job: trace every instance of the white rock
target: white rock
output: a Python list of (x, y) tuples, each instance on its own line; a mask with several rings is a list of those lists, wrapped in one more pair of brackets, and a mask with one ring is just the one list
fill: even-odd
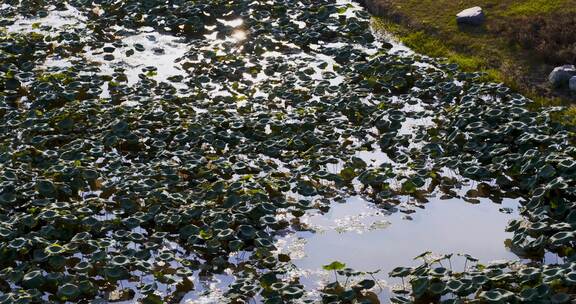
[(565, 66), (560, 66), (555, 68), (550, 74), (549, 77), (549, 81), (553, 86), (558, 87), (564, 87), (568, 85), (569, 79), (570, 81), (573, 76), (576, 76), (576, 67), (573, 65), (563, 65)]
[(482, 25), (485, 19), (485, 16), (481, 7), (477, 6), (475, 7), (469, 8), (462, 11), (456, 15), (458, 24), (465, 24), (477, 26)]
[(569, 83), (569, 89), (574, 92), (576, 92), (576, 76), (574, 76), (570, 78)]

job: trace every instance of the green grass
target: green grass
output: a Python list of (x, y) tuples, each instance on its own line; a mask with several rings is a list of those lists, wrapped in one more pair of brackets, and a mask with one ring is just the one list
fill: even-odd
[(533, 15), (552, 12), (556, 10), (564, 8), (568, 1), (564, 0), (528, 0), (521, 3), (516, 3), (509, 6), (506, 11), (503, 12), (504, 15)]
[[(556, 97), (546, 88), (547, 72), (551, 67), (543, 62), (528, 50), (523, 50), (500, 35), (495, 29), (510, 26), (518, 20), (518, 16), (543, 16), (554, 21), (551, 13), (557, 11), (576, 13), (576, 8), (570, 0), (458, 0), (372, 0), (379, 5), (381, 18), (375, 18), (375, 27), (393, 34), (407, 46), (419, 53), (434, 57), (444, 57), (450, 62), (458, 64), (465, 71), (482, 71), (486, 73), (485, 81), (502, 82), (517, 91), (536, 101), (534, 107), (538, 107), (562, 104), (570, 104), (571, 100)], [(488, 18), (486, 24), (481, 28), (462, 29), (457, 26), (454, 15), (461, 10), (476, 5), (482, 6)], [(571, 107), (559, 116), (563, 122), (576, 125), (576, 107)], [(529, 83), (522, 79), (539, 79), (540, 83)]]
[(459, 64), (460, 68), (466, 71), (474, 71), (486, 68), (486, 62), (480, 58), (466, 55), (453, 51), (447, 47), (443, 42), (428, 35), (421, 31), (419, 31), (407, 35), (401, 38), (401, 41), (416, 52), (426, 54), (433, 57), (445, 57), (450, 61)]
[(458, 64), (461, 69), (468, 72), (478, 71), (482, 71), (486, 73), (485, 80), (496, 82), (504, 82), (503, 77), (499, 71), (490, 67), (490, 65), (481, 57), (465, 54), (454, 50), (448, 47), (445, 43), (434, 37), (425, 33), (424, 31), (417, 31), (413, 32), (407, 31), (396, 24), (391, 23), (381, 18), (376, 18), (375, 23), (376, 28), (384, 29), (397, 35), (401, 42), (416, 52), (433, 57), (441, 57), (446, 58), (449, 62)]
[[(508, 67), (521, 67), (524, 73), (536, 70), (542, 70), (542, 62), (528, 50), (522, 50), (498, 33), (497, 28), (505, 28), (518, 20), (517, 15), (527, 16), (532, 15), (544, 16), (553, 11), (576, 12), (576, 8), (570, 0), (458, 0), (368, 0), (381, 5), (381, 17), (378, 22), (378, 26), (396, 35), (408, 46), (419, 52), (430, 56), (441, 57), (446, 57), (459, 64), (465, 69), (492, 69), (491, 74), (500, 74), (499, 80), (509, 79), (513, 80), (523, 75), (514, 74), (508, 75), (510, 72), (517, 73)], [(475, 5), (483, 6), (488, 17), (486, 25), (480, 28), (462, 30), (456, 23), (455, 14), (463, 9)], [(395, 15), (403, 16), (401, 24), (392, 23), (392, 18), (386, 18)], [(514, 86), (521, 86), (521, 84), (510, 84)], [(537, 75), (526, 75), (530, 78)]]
[[(481, 71), (487, 74), (480, 80), (483, 81), (505, 83), (514, 89), (522, 91), (514, 81), (506, 78), (498, 69), (490, 68), (484, 59), (477, 56), (464, 55), (449, 48), (439, 40), (432, 37), (421, 31), (417, 31), (399, 38), (402, 42), (413, 50), (419, 53), (434, 57), (445, 57), (449, 62), (458, 64), (461, 69), (465, 71)], [(559, 98), (542, 96), (530, 90), (524, 90), (523, 93), (535, 102), (529, 108), (536, 110), (543, 107), (564, 105), (567, 103)], [(576, 106), (570, 106), (565, 110), (553, 115), (554, 119), (570, 126), (576, 126)]]
[(427, 55), (435, 57), (447, 57), (450, 52), (447, 47), (438, 40), (431, 37), (427, 35), (421, 31), (408, 34), (405, 36), (401, 37), (401, 41), (414, 50), (414, 51), (427, 54)]

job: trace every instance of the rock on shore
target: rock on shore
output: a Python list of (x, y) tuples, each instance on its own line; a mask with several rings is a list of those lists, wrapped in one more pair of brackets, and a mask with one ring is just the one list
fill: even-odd
[(483, 24), (485, 20), (485, 16), (482, 8), (478, 6), (470, 8), (469, 8), (462, 11), (456, 15), (458, 24), (465, 24), (469, 25), (478, 26)]
[(576, 92), (576, 76), (574, 76), (570, 78), (569, 83), (569, 89), (574, 92)]
[(569, 86), (569, 82), (571, 82), (573, 77), (576, 76), (576, 67), (573, 65), (565, 65), (557, 67), (550, 73), (549, 78), (549, 82), (555, 87), (564, 87)]

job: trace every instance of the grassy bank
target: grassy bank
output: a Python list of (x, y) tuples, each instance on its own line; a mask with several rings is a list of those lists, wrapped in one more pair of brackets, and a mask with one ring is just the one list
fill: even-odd
[[(576, 8), (570, 0), (477, 0), (473, 1), (433, 0), (365, 0), (365, 5), (377, 17), (376, 26), (394, 34), (405, 44), (420, 53), (436, 57), (445, 57), (450, 61), (457, 63), (465, 70), (480, 70), (486, 72), (488, 80), (502, 82), (535, 100), (541, 105), (558, 104), (573, 104), (576, 98), (565, 90), (552, 90), (547, 82), (547, 76), (556, 65), (576, 63)], [(486, 23), (480, 27), (461, 27), (456, 22), (455, 14), (461, 10), (476, 5), (482, 6), (487, 16)]]

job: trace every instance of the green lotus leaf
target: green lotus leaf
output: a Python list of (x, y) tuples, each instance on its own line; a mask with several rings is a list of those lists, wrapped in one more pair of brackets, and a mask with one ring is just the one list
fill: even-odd
[(79, 273), (86, 273), (91, 271), (92, 269), (92, 264), (86, 261), (81, 261), (74, 266), (74, 270)]
[(136, 269), (142, 272), (149, 272), (152, 268), (153, 270), (153, 265), (150, 263), (146, 261), (138, 260), (134, 265)]
[(181, 277), (185, 277), (185, 278), (189, 277), (193, 275), (193, 273), (190, 269), (184, 268), (180, 268), (176, 270), (176, 274)]
[(290, 286), (286, 288), (283, 288), (282, 291), (282, 295), (288, 299), (299, 299), (304, 295), (304, 291), (302, 288), (295, 286)]
[(287, 289), (289, 286), (290, 285), (284, 282), (277, 282), (275, 283), (274, 283), (270, 286), (272, 290), (279, 291), (281, 291)]
[(338, 261), (335, 261), (331, 263), (323, 266), (324, 271), (325, 270), (332, 271), (341, 270), (345, 268), (346, 266), (345, 264)]
[(489, 302), (501, 302), (505, 300), (505, 293), (502, 292), (504, 291), (497, 289), (493, 289), (495, 290), (485, 291), (481, 292), (479, 296), (483, 299)]
[(160, 304), (164, 303), (161, 297), (157, 295), (153, 294), (148, 294), (147, 296), (142, 299), (142, 303), (145, 304)]
[(80, 232), (73, 237), (71, 241), (74, 242), (84, 242), (90, 239), (92, 236), (90, 233), (86, 232)]
[(552, 267), (553, 268), (549, 268), (542, 271), (542, 275), (545, 277), (558, 277), (563, 275), (565, 271), (565, 270), (560, 268)]
[(139, 233), (133, 232), (129, 234), (129, 239), (134, 242), (141, 242), (145, 240), (145, 237), (141, 234)]
[(465, 288), (466, 288), (465, 284), (462, 281), (458, 280), (452, 280), (447, 283), (446, 287), (452, 291), (453, 292), (458, 294), (459, 293)]
[(398, 304), (408, 304), (413, 302), (409, 299), (401, 296), (397, 296), (395, 297), (390, 299), (391, 303)]
[(95, 295), (97, 290), (94, 284), (87, 280), (83, 280), (78, 282), (78, 288), (79, 288), (82, 295), (90, 296), (94, 296)]
[(51, 244), (51, 245), (47, 247), (44, 249), (45, 253), (49, 256), (53, 256), (62, 254), (66, 251), (64, 247), (60, 245), (56, 244)]
[(13, 230), (1, 227), (0, 228), (0, 240), (7, 241), (11, 239), (15, 234), (15, 233)]
[(242, 240), (251, 240), (255, 238), (256, 236), (256, 230), (254, 227), (247, 225), (240, 225), (237, 230), (237, 237)]
[(58, 255), (52, 255), (48, 257), (48, 263), (50, 266), (51, 267), (56, 270), (61, 270), (65, 267), (67, 260), (65, 257)]
[(19, 250), (24, 249), (30, 245), (30, 241), (24, 238), (20, 237), (18, 238), (16, 238), (9, 242), (8, 246), (13, 249)]
[(429, 289), (430, 292), (437, 295), (442, 295), (445, 293), (446, 289), (446, 283), (439, 281), (441, 282), (434, 282), (430, 284)]
[(230, 250), (234, 252), (235, 251), (239, 251), (245, 247), (245, 245), (243, 241), (239, 240), (233, 240), (229, 242), (228, 246)]
[(576, 272), (572, 271), (572, 272), (567, 273), (564, 279), (565, 280), (567, 284), (572, 285), (576, 285)]
[(391, 277), (406, 277), (412, 273), (412, 268), (400, 267), (398, 267), (394, 269), (389, 273), (390, 278)]
[(41, 271), (37, 270), (36, 271), (32, 271), (25, 274), (22, 280), (22, 284), (25, 288), (32, 289), (39, 289), (45, 283), (45, 279), (44, 276)]
[(61, 286), (58, 289), (57, 295), (62, 299), (65, 300), (73, 300), (77, 298), (80, 294), (80, 290), (76, 285), (68, 283)]
[(17, 193), (5, 191), (1, 193), (0, 194), (0, 203), (8, 204), (16, 202), (17, 198), (18, 198), (16, 194)]
[(430, 287), (430, 281), (426, 278), (421, 278), (423, 277), (412, 280), (411, 283), (410, 281), (412, 288), (412, 293), (416, 299), (420, 298), (421, 297), (427, 292), (429, 287)]
[(260, 223), (267, 226), (272, 226), (277, 224), (278, 222), (278, 221), (275, 216), (267, 215), (260, 218)]
[(574, 233), (571, 231), (563, 231), (555, 234), (549, 239), (552, 244), (557, 245), (561, 245), (566, 244), (574, 240)]
[(114, 256), (111, 260), (111, 265), (116, 266), (125, 266), (129, 264), (130, 263), (130, 259), (129, 258), (125, 256), (120, 255), (118, 256)]
[(360, 275), (361, 273), (351, 268), (345, 268), (341, 270), (339, 270), (336, 272), (340, 275), (342, 275), (347, 277), (351, 277)]
[(165, 261), (171, 261), (175, 258), (173, 253), (169, 252), (162, 252), (158, 257), (160, 260)]
[(438, 276), (440, 277), (445, 275), (448, 274), (448, 270), (446, 268), (442, 267), (436, 267), (438, 268), (431, 269), (429, 273), (433, 276)]
[(376, 284), (374, 280), (366, 279), (365, 279), (361, 281), (352, 286), (353, 289), (358, 290), (368, 290), (374, 287)]
[(104, 269), (104, 273), (107, 279), (113, 281), (123, 280), (128, 278), (129, 274), (125, 267), (119, 266), (111, 266)]
[(522, 290), (519, 295), (522, 300), (525, 301), (533, 301), (539, 298), (538, 292), (536, 289), (532, 288), (529, 288)]
[(540, 275), (541, 271), (537, 268), (529, 267), (525, 268), (524, 268), (518, 271), (518, 274), (521, 276), (532, 277)]
[(37, 191), (38, 191), (40, 195), (51, 198), (56, 196), (57, 194), (57, 190), (53, 183), (49, 181), (45, 180), (38, 180), (36, 184)]
[(260, 247), (269, 248), (275, 248), (274, 245), (274, 243), (267, 239), (263, 238), (256, 238), (255, 241), (256, 246)]

